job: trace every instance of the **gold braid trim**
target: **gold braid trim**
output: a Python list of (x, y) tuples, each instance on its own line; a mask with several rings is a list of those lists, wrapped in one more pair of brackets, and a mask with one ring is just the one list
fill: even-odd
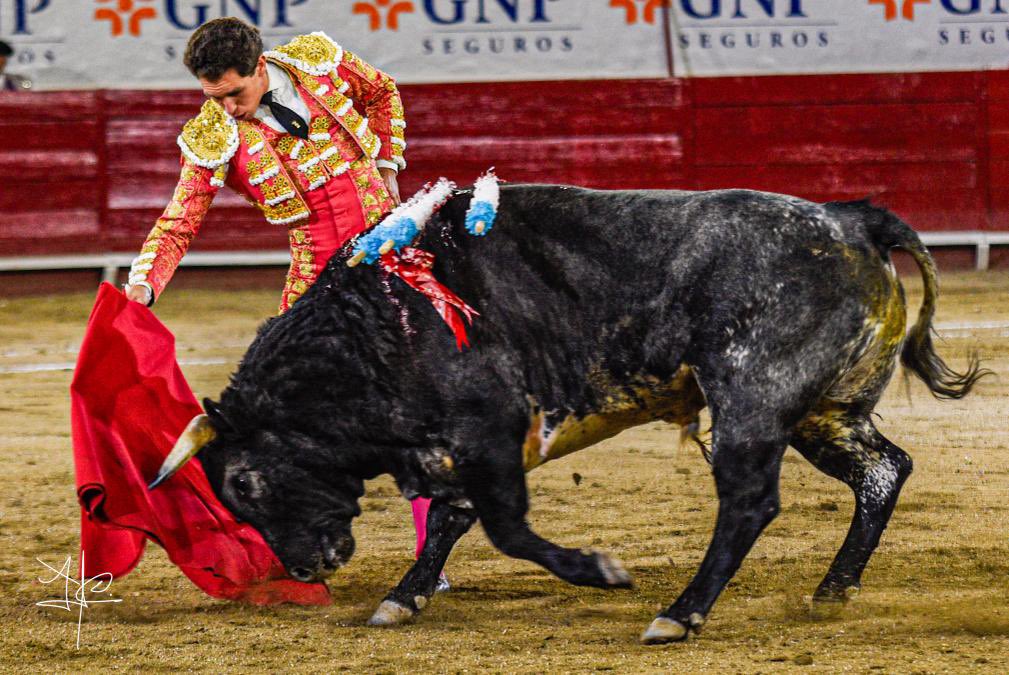
[(271, 51), (266, 52), (265, 56), (287, 64), (310, 75), (321, 76), (327, 75), (343, 60), (344, 50), (323, 32), (315, 32), (308, 35), (302, 35), (295, 38), (290, 42)]
[(208, 100), (203, 106), (199, 115), (186, 123), (177, 141), (185, 157), (198, 166), (214, 170), (229, 162), (237, 151), (240, 143), (238, 125), (217, 102)]

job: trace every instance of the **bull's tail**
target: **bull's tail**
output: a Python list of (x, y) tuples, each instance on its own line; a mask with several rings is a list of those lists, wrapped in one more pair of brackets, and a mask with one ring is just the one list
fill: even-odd
[(961, 374), (949, 367), (936, 352), (933, 343), (933, 322), (938, 294), (938, 282), (936, 266), (932, 257), (916, 233), (910, 226), (888, 211), (871, 205), (867, 201), (845, 204), (848, 208), (855, 207), (861, 212), (863, 222), (872, 240), (884, 255), (892, 248), (900, 248), (911, 255), (919, 268), (923, 280), (924, 296), (917, 320), (907, 336), (900, 357), (901, 363), (925, 383), (937, 399), (959, 399), (965, 397), (982, 377), (992, 374), (990, 370), (982, 368), (976, 353), (969, 356), (967, 370)]
[(898, 246), (912, 255), (920, 270), (924, 286), (924, 296), (917, 320), (907, 337), (901, 353), (901, 363), (921, 379), (938, 399), (961, 399), (969, 393), (978, 380), (993, 372), (983, 368), (977, 355), (972, 353), (968, 359), (967, 371), (959, 373), (948, 366), (935, 351), (932, 338), (933, 330), (932, 321), (934, 316), (938, 291), (938, 284), (934, 260), (913, 230), (902, 223), (913, 239)]

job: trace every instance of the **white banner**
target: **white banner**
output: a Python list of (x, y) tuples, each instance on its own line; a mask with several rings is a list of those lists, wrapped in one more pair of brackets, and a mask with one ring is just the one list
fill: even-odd
[(298, 34), (322, 30), (347, 48), (404, 83), (555, 79), (665, 77), (670, 73), (661, 11), (650, 10), (636, 22), (625, 21), (625, 10), (605, 0), (0, 0), (0, 35), (17, 49), (8, 70), (33, 77), (39, 88), (188, 88), (196, 85), (181, 62), (188, 37), (201, 23), (222, 16), (236, 16), (260, 27), (268, 49)]
[(669, 16), (676, 74), (680, 76), (709, 76), (816, 73), (905, 72), (1004, 68), (1009, 62), (1009, 0), (675, 0)]
[(180, 62), (188, 37), (202, 22), (222, 16), (237, 16), (260, 27), (268, 49), (300, 33), (321, 30), (404, 83), (555, 79), (668, 77), (670, 59), (677, 76), (969, 70), (1005, 67), (1009, 59), (1009, 0), (0, 0), (0, 36), (17, 49), (8, 71), (32, 77), (39, 88), (191, 88), (195, 84)]

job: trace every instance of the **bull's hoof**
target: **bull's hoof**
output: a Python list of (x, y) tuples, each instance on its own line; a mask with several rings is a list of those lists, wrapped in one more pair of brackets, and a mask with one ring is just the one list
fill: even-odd
[(615, 588), (630, 588), (634, 585), (631, 576), (623, 567), (620, 561), (601, 551), (593, 551), (597, 561), (600, 572), (605, 580), (608, 587)]
[(813, 596), (810, 606), (810, 617), (816, 620), (822, 620), (835, 619), (841, 616), (846, 605), (858, 595), (860, 588), (857, 584), (843, 588), (819, 588)]
[(641, 643), (647, 645), (666, 644), (666, 643), (683, 641), (687, 639), (690, 629), (686, 626), (678, 621), (665, 617), (657, 617), (650, 625), (640, 638)]
[(382, 602), (368, 622), (369, 626), (390, 626), (402, 624), (414, 618), (415, 612), (410, 608), (390, 600), (386, 600)]
[(856, 598), (860, 591), (860, 585), (854, 584), (845, 587), (821, 586), (814, 594), (812, 599), (814, 604), (823, 603), (823, 604), (840, 603), (846, 603)]
[(641, 635), (641, 643), (648, 645), (682, 641), (687, 639), (690, 632), (699, 633), (705, 621), (705, 616), (695, 611), (683, 622), (661, 616), (655, 619), (646, 631)]

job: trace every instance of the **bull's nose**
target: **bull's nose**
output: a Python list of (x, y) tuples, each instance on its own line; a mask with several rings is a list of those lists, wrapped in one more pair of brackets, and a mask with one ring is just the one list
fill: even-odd
[(314, 580), (315, 576), (315, 572), (303, 567), (294, 567), (289, 570), (292, 577), (301, 582), (310, 582)]
[(335, 568), (322, 565), (314, 569), (299, 566), (293, 567), (288, 570), (289, 574), (297, 581), (308, 583), (315, 583), (324, 581), (333, 575)]

